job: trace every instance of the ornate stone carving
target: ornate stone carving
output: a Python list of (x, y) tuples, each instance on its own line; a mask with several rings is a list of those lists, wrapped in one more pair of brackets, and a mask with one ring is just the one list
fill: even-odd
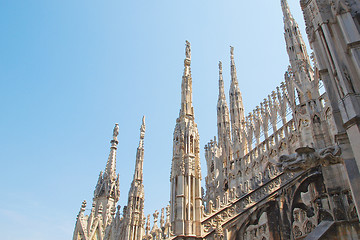
[(282, 168), (285, 171), (290, 171), (294, 172), (304, 170), (321, 165), (325, 165), (336, 164), (341, 162), (340, 153), (341, 155), (341, 149), (337, 146), (333, 146), (335, 147), (330, 147), (322, 149), (316, 151), (315, 149), (308, 147), (303, 147), (296, 149), (296, 153), (289, 155), (284, 155), (280, 156), (277, 166)]

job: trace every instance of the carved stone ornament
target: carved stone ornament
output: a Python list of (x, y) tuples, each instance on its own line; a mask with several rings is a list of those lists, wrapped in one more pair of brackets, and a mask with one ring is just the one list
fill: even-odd
[(221, 219), (222, 218), (218, 217), (214, 220), (216, 221), (215, 234), (215, 239), (218, 240), (222, 240), (224, 237), (223, 229), (221, 223)]
[(341, 155), (341, 150), (338, 146), (330, 147), (318, 150), (308, 147), (303, 147), (296, 149), (296, 153), (289, 155), (284, 155), (280, 156), (279, 161), (276, 165), (281, 168), (285, 171), (289, 171), (294, 172), (304, 170), (315, 167), (319, 165), (323, 165), (323, 166), (327, 165), (336, 164), (341, 162), (340, 153)]

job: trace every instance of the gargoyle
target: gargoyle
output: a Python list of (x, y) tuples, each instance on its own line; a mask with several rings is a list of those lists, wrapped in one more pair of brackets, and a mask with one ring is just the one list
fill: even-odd
[(280, 156), (279, 161), (275, 164), (281, 168), (285, 171), (295, 172), (304, 170), (315, 167), (320, 165), (325, 166), (333, 164), (341, 163), (340, 153), (341, 155), (341, 149), (337, 146), (333, 146), (327, 148), (316, 150), (312, 148), (308, 147), (301, 147), (295, 150), (296, 153), (289, 155), (284, 155)]

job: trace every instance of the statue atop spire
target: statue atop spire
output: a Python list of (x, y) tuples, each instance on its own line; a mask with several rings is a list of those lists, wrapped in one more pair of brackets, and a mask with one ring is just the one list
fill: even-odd
[(118, 141), (117, 137), (119, 133), (119, 127), (118, 123), (116, 123), (113, 131), (113, 139), (114, 141)]
[(192, 81), (190, 65), (191, 63), (191, 53), (190, 42), (186, 41), (185, 57), (184, 62), (184, 71), (182, 79), (182, 85), (181, 108), (180, 115), (183, 116), (193, 116), (192, 97)]
[[(191, 61), (191, 54), (190, 43), (186, 41), (185, 57), (184, 64), (184, 72), (182, 77), (181, 92), (181, 110), (174, 129), (173, 148), (173, 154), (170, 181), (173, 194), (171, 196), (171, 230), (176, 235), (201, 236), (201, 208), (202, 204), (201, 185), (201, 177), (199, 135), (197, 126), (194, 120), (194, 112), (192, 104), (192, 81), (190, 65)], [(185, 215), (183, 210), (188, 208)]]
[(144, 141), (146, 127), (145, 122), (145, 116), (143, 116), (142, 120), (142, 124), (140, 130), (140, 136), (139, 147), (142, 147), (143, 149)]
[(191, 47), (190, 42), (186, 40), (186, 52), (185, 50), (186, 55), (186, 59), (191, 60)]

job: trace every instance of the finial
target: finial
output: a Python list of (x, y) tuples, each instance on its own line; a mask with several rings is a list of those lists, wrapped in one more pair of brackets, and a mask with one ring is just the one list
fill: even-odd
[(233, 60), (234, 56), (234, 47), (232, 46), (230, 46), (230, 51), (231, 57)]
[(114, 141), (118, 141), (117, 137), (119, 133), (119, 127), (118, 123), (116, 123), (113, 131), (113, 139)]

